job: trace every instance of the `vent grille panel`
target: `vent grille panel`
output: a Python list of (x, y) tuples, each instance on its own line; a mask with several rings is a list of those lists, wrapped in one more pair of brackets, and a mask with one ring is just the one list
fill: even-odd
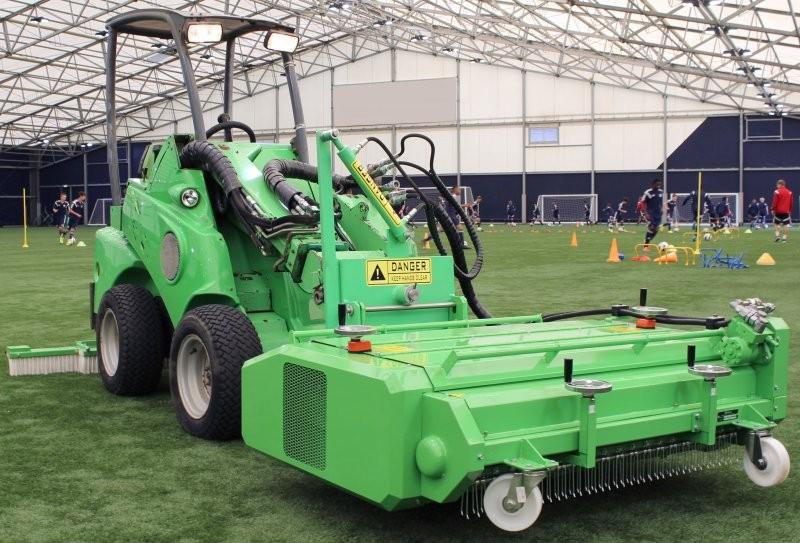
[(323, 471), (326, 467), (327, 379), (325, 373), (287, 362), (283, 368), (283, 450), (288, 457)]

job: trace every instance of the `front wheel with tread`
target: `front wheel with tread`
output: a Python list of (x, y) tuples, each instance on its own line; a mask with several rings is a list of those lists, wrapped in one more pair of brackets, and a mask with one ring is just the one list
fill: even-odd
[(95, 327), (99, 362), (99, 371), (104, 387), (113, 394), (127, 396), (143, 395), (152, 392), (158, 385), (162, 372), (165, 355), (161, 311), (156, 301), (147, 289), (139, 286), (128, 284), (122, 284), (109, 289), (102, 298)]
[(238, 438), (241, 434), (241, 369), (244, 362), (262, 353), (261, 342), (251, 322), (241, 311), (225, 305), (209, 304), (197, 308), (187, 313), (176, 328), (172, 340), (170, 360), (170, 388), (178, 419), (182, 427), (193, 436), (213, 440), (225, 440)]

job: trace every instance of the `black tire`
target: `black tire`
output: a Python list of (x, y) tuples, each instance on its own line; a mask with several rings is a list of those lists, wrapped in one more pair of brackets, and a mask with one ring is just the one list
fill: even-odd
[[(177, 327), (173, 335), (170, 357), (170, 388), (178, 420), (183, 428), (191, 435), (210, 440), (223, 440), (236, 439), (241, 436), (241, 369), (244, 362), (262, 353), (262, 345), (253, 325), (242, 311), (224, 305), (211, 304), (199, 307), (187, 313)], [(210, 385), (207, 390), (205, 410), (194, 405), (186, 390), (191, 386), (184, 381), (179, 381), (180, 375), (191, 375), (187, 358), (198, 351), (206, 350), (202, 355), (210, 367)], [(192, 352), (181, 354), (181, 346)], [(182, 360), (179, 367), (179, 354)]]
[[(104, 386), (108, 391), (116, 395), (131, 396), (148, 394), (155, 390), (161, 377), (165, 355), (161, 312), (154, 298), (145, 288), (134, 285), (124, 284), (113, 287), (105, 293), (101, 302), (95, 327), (97, 344), (99, 372)], [(109, 331), (113, 325), (116, 330), (116, 348), (106, 339), (113, 337)], [(105, 328), (104, 320), (108, 318), (109, 329)]]

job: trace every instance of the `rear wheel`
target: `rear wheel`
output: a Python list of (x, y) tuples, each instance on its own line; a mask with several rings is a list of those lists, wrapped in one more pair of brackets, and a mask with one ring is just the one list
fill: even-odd
[(172, 340), (170, 363), (170, 387), (178, 419), (183, 428), (192, 435), (206, 439), (218, 440), (235, 439), (241, 436), (241, 367), (245, 361), (262, 353), (261, 343), (251, 322), (242, 312), (228, 306), (212, 304), (199, 307), (187, 313), (177, 327)]
[(161, 312), (153, 296), (144, 288), (134, 285), (118, 285), (107, 291), (103, 298), (97, 315), (96, 336), (99, 358), (99, 370), (102, 382), (106, 389), (113, 394), (129, 396), (151, 393), (157, 386), (161, 376), (165, 356)]

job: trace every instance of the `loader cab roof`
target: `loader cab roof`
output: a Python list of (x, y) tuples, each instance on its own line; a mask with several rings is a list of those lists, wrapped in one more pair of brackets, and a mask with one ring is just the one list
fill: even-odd
[(249, 19), (229, 16), (203, 15), (185, 15), (164, 9), (147, 9), (134, 11), (117, 16), (107, 22), (107, 27), (121, 34), (130, 34), (165, 39), (170, 39), (174, 38), (173, 29), (177, 29), (185, 38), (189, 25), (198, 23), (217, 24), (222, 27), (222, 33), (220, 41), (224, 42), (252, 32), (278, 30), (293, 32), (293, 28), (273, 22), (259, 19)]

